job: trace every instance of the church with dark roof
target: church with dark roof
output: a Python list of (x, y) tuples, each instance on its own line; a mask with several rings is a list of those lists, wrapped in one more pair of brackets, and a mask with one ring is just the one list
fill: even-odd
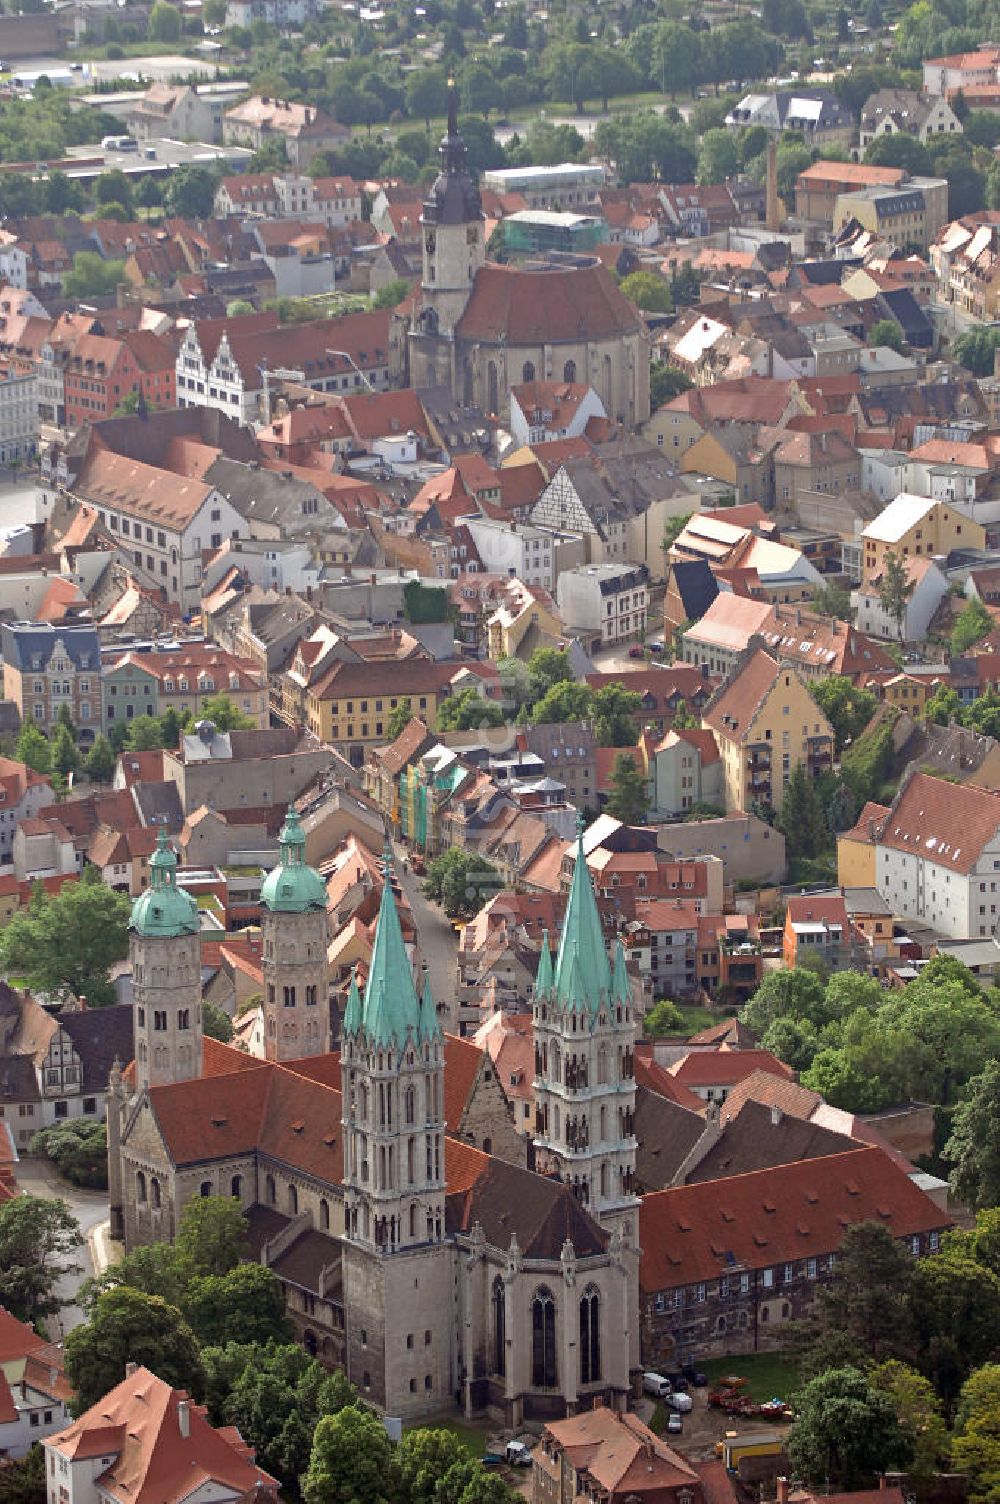
[(109, 1180), (113, 1231), (129, 1248), (174, 1239), (185, 1204), (199, 1196), (234, 1196), (247, 1214), (252, 1253), (281, 1279), (295, 1331), (307, 1350), (345, 1371), (363, 1397), (387, 1414), (410, 1420), (462, 1406), (468, 1414), (491, 1405), (512, 1425), (587, 1409), (598, 1399), (623, 1409), (638, 1365), (638, 1202), (635, 1192), (635, 1024), (620, 943), (610, 963), (581, 842), (557, 951), (542, 949), (533, 1005), (538, 1106), (537, 1173), (465, 1143), (447, 1130), (446, 1040), (429, 985), (416, 986), (394, 899), (389, 851), (368, 977), (350, 988), (339, 1055), (329, 1049), (326, 890), (305, 860), (303, 830), (293, 809), (280, 834), (281, 859), (262, 888), (263, 1060), (203, 1037), (198, 922), (194, 901), (177, 885), (177, 858), (163, 834), (151, 864), (151, 885), (133, 906), (130, 929), (135, 1018), (135, 1062), (113, 1071), (108, 1100)]
[(424, 203), (421, 217), (422, 273), (420, 288), (397, 310), (391, 343), (401, 356), (401, 384), (417, 387), (445, 385), (459, 402), (506, 419), (512, 386), (533, 381), (582, 382), (596, 389), (610, 418), (634, 429), (650, 416), (649, 376), (650, 344), (644, 320), (597, 258), (577, 257), (567, 263), (538, 262), (516, 267), (487, 262), (483, 211), (479, 191), (468, 171), (465, 144), (457, 129), (457, 91), (450, 85), (448, 127), (440, 147), (441, 169)]

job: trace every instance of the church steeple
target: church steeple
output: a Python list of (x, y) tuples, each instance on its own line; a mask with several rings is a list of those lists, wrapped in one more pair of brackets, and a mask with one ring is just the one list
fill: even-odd
[(603, 1223), (631, 1235), (635, 1201), (632, 1185), (635, 1158), (633, 1053), (635, 1032), (622, 942), (616, 942), (614, 968), (610, 964), (587, 862), (581, 821), (575, 863), (555, 964), (551, 966), (546, 935), (537, 973), (534, 1004), (536, 1139), (536, 1168), (564, 1180)]
[(306, 838), (297, 809), (289, 807), (279, 837), (280, 860), (266, 877), (261, 889), (261, 925), (263, 945), (264, 1015), (265, 1054), (268, 1059), (282, 1061), (326, 1053), (330, 1047), (330, 1012), (327, 949), (329, 941), (326, 887), (319, 873), (306, 863)]
[(391, 850), (385, 851), (383, 887), (362, 1014), (362, 1032), (366, 1039), (377, 1048), (404, 1049), (408, 1038), (415, 1042), (421, 1033), (421, 1007), (414, 983), (410, 961), (406, 953), (391, 884), (392, 873)]

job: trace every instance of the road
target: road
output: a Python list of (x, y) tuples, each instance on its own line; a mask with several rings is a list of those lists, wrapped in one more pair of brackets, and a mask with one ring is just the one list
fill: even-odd
[(68, 1184), (57, 1175), (48, 1161), (24, 1155), (17, 1165), (17, 1184), (23, 1192), (40, 1197), (63, 1199), (79, 1222), (84, 1238), (76, 1253), (77, 1271), (64, 1275), (57, 1285), (57, 1294), (64, 1303), (60, 1312), (50, 1325), (49, 1335), (57, 1340), (85, 1320), (85, 1313), (75, 1301), (80, 1287), (94, 1272), (86, 1237), (98, 1224), (107, 1221), (109, 1214), (109, 1200), (106, 1192), (84, 1190)]
[(414, 917), (418, 933), (421, 956), (428, 966), (432, 989), (436, 1002), (447, 1004), (449, 1030), (456, 1030), (456, 963), (458, 938), (450, 922), (438, 906), (427, 899), (422, 890), (422, 879), (409, 870), (404, 872), (403, 863), (406, 852), (404, 847), (397, 843), (395, 847), (394, 869)]

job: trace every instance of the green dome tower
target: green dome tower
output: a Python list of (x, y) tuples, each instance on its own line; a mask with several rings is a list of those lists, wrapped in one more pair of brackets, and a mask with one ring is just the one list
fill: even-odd
[(280, 859), (263, 883), (261, 891), (261, 923), (263, 947), (265, 1055), (268, 1060), (284, 1061), (327, 1053), (330, 1048), (330, 1014), (327, 951), (329, 938), (326, 889), (322, 878), (305, 860), (306, 838), (297, 809), (289, 808), (279, 837)]
[(201, 947), (198, 908), (190, 895), (177, 887), (177, 858), (162, 827), (150, 863), (150, 885), (134, 902), (129, 927), (135, 1013), (135, 1052), (138, 1090), (196, 1078), (202, 1071)]

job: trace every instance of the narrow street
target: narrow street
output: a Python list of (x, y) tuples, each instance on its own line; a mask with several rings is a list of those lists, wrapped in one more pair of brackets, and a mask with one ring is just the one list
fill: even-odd
[(436, 1001), (446, 1003), (448, 1011), (448, 1029), (455, 1029), (457, 935), (450, 922), (438, 906), (427, 899), (422, 890), (422, 878), (413, 873), (412, 869), (404, 871), (404, 858), (408, 862), (408, 853), (401, 843), (394, 843), (394, 866), (397, 878), (413, 914), (418, 933), (421, 956), (428, 965), (433, 993)]
[(17, 1184), (24, 1193), (48, 1199), (62, 1199), (76, 1218), (85, 1237), (74, 1254), (79, 1269), (62, 1277), (56, 1288), (60, 1299), (65, 1302), (60, 1312), (49, 1324), (49, 1336), (54, 1340), (61, 1340), (71, 1329), (84, 1321), (85, 1313), (75, 1300), (82, 1283), (95, 1274), (86, 1235), (109, 1217), (109, 1205), (107, 1192), (85, 1190), (70, 1185), (58, 1176), (48, 1161), (25, 1155), (17, 1165)]

